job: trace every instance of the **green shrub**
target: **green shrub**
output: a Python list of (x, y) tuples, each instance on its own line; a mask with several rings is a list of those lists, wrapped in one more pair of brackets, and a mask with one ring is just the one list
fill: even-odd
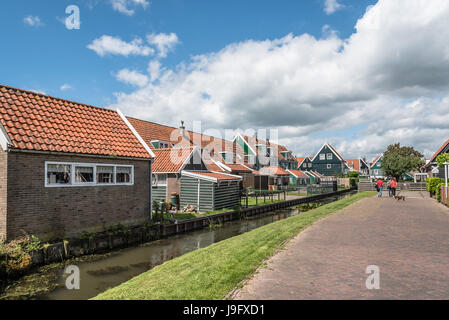
[(13, 277), (19, 275), (25, 271), (31, 266), (32, 260), (31, 252), (42, 249), (43, 245), (37, 237), (26, 235), (22, 237), (7, 243), (0, 243), (0, 279), (5, 280), (9, 277)]
[(427, 186), (427, 191), (431, 192), (432, 194), (436, 194), (438, 185), (441, 183), (444, 183), (444, 180), (440, 178), (436, 177), (432, 177), (427, 179), (427, 183), (426, 188)]
[(445, 185), (445, 183), (439, 183), (436, 188), (436, 191), (435, 192), (437, 201), (441, 202), (441, 186)]

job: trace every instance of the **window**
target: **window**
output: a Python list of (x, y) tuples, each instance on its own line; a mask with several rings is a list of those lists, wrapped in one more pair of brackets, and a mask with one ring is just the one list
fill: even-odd
[(332, 160), (332, 153), (327, 153), (327, 160)]
[(319, 157), (320, 160), (325, 160), (325, 154), (320, 154)]
[(304, 162), (303, 167), (306, 168), (307, 166), (306, 162), (305, 164)]
[(116, 183), (118, 184), (131, 183), (132, 168), (130, 167), (116, 167)]
[(308, 163), (308, 167), (311, 168), (312, 168), (312, 163)]
[(379, 170), (375, 169), (374, 171), (374, 175), (378, 175), (379, 174)]
[(332, 165), (331, 164), (327, 164), (327, 169), (331, 169)]
[(114, 182), (114, 167), (112, 166), (97, 166), (97, 183), (100, 184), (113, 184)]
[(167, 175), (165, 174), (154, 174), (153, 177), (154, 181), (155, 180), (153, 184), (155, 186), (167, 186)]
[(78, 184), (89, 183), (93, 183), (94, 181), (94, 167), (80, 166), (75, 166), (75, 183)]
[(155, 149), (168, 148), (170, 147), (170, 143), (166, 141), (158, 140), (154, 140), (150, 142)]
[(67, 185), (71, 183), (71, 167), (70, 165), (58, 164), (49, 164), (47, 167), (47, 184), (50, 185)]
[(134, 167), (130, 165), (99, 164), (85, 163), (69, 163), (47, 162), (45, 164), (45, 187), (73, 187), (103, 185), (116, 185), (120, 184), (125, 185), (132, 185), (134, 182)]

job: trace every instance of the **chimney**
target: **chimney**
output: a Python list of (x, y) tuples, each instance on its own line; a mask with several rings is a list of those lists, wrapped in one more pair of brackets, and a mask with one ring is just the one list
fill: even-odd
[(184, 121), (181, 120), (181, 125), (179, 129), (180, 129), (181, 136), (184, 137), (185, 137), (185, 130)]

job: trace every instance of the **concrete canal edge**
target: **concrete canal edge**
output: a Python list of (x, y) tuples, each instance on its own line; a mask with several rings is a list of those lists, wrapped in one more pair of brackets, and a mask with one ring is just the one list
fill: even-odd
[(301, 198), (254, 207), (252, 207), (191, 219), (179, 221), (173, 224), (164, 224), (146, 225), (131, 227), (125, 231), (117, 232), (113, 233), (107, 232), (98, 233), (84, 238), (72, 239), (47, 245), (44, 249), (31, 252), (32, 262), (32, 266), (38, 266), (56, 262), (60, 262), (72, 258), (90, 254), (107, 252), (115, 249), (124, 248), (139, 244), (157, 240), (167, 237), (207, 227), (212, 224), (219, 224), (240, 219), (243, 217), (250, 217), (277, 210), (289, 208), (300, 204), (313, 202), (327, 198), (346, 194), (355, 191), (355, 189), (348, 189), (340, 191)]

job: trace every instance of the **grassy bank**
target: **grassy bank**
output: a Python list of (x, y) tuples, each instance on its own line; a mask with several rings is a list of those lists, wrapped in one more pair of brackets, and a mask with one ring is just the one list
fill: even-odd
[(210, 299), (221, 299), (243, 280), (250, 276), (265, 259), (271, 256), (288, 240), (314, 222), (363, 198), (375, 195), (374, 191), (354, 195), (293, 217), (270, 224), (238, 236), (216, 243), (208, 247), (194, 251), (169, 261), (120, 285), (101, 294), (93, 299), (146, 299), (150, 300), (163, 299), (191, 299), (195, 300)]

